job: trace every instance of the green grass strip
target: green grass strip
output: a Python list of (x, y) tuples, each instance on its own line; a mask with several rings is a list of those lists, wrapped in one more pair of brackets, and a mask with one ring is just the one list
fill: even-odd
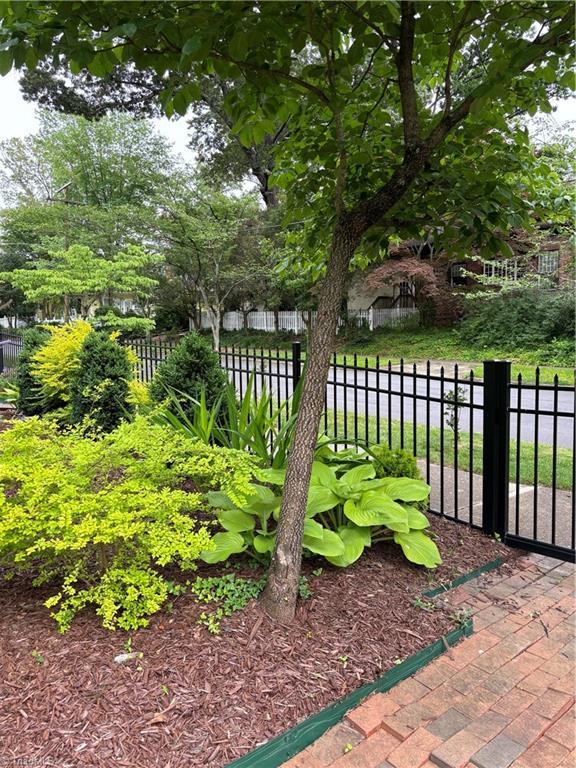
[[(516, 455), (519, 445), (520, 455), (520, 484), (534, 485), (534, 465), (535, 447), (533, 443), (510, 439), (510, 482), (516, 481)], [(439, 465), (443, 453), (445, 467), (454, 466), (456, 453), (454, 435), (447, 426), (444, 430), (444, 446), (442, 451), (442, 433), (440, 427), (430, 426), (430, 463)], [(377, 440), (377, 420), (375, 416), (368, 416), (368, 423), (363, 415), (358, 414), (355, 425), (354, 414), (347, 414), (347, 437), (353, 443), (356, 438), (374, 444)], [(557, 447), (556, 483), (557, 489), (568, 490), (572, 489), (572, 473), (573, 451), (567, 448)], [(553, 471), (553, 445), (539, 443), (538, 448), (538, 485), (551, 486)], [(468, 472), (470, 465), (470, 433), (462, 430), (467, 425), (464, 417), (458, 436), (457, 454), (459, 471)], [(474, 433), (472, 445), (473, 472), (479, 474), (483, 473), (483, 434)], [(345, 438), (345, 421), (342, 413), (338, 414), (336, 426), (334, 430), (334, 411), (328, 411), (328, 433), (332, 438), (335, 433), (340, 441)], [(427, 436), (426, 424), (416, 424), (416, 456), (425, 460)], [(406, 421), (404, 425), (404, 446), (407, 451), (414, 452), (414, 424)], [(393, 419), (390, 426), (392, 447), (398, 448), (401, 444), (401, 422)], [(380, 419), (380, 442), (387, 442), (389, 433), (388, 423), (387, 419)], [(406, 412), (407, 418), (411, 412), (407, 407)]]

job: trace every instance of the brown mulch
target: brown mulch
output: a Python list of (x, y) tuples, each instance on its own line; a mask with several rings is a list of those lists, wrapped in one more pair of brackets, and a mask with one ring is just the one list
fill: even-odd
[[(154, 615), (148, 628), (132, 633), (132, 650), (144, 653), (142, 658), (118, 666), (113, 657), (123, 652), (127, 634), (102, 630), (93, 612), (83, 612), (65, 635), (60, 635), (41, 602), (49, 593), (17, 581), (0, 586), (0, 764), (34, 764), (59, 768), (82, 766), (148, 768), (219, 768), (390, 669), (396, 660), (406, 658), (442, 636), (454, 626), (454, 618), (441, 607), (431, 612), (414, 606), (414, 600), (433, 584), (425, 571), (407, 564), (396, 547), (383, 545), (368, 552), (349, 569), (324, 568), (318, 577), (310, 572), (322, 564), (308, 561), (303, 569), (308, 573), (313, 597), (300, 602), (295, 622), (289, 626), (276, 625), (253, 604), (223, 622), (221, 636), (213, 636), (195, 622), (202, 608), (188, 595), (176, 599), (173, 611)], [(514, 557), (506, 547), (458, 524), (434, 518), (433, 526), (445, 563), (435, 572), (433, 582), (446, 581), (501, 556)]]

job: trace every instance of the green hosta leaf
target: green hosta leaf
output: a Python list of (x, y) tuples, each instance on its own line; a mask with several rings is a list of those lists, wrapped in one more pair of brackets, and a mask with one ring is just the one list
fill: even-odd
[(283, 485), (285, 481), (286, 472), (287, 471), (283, 469), (267, 468), (265, 469), (257, 470), (257, 476), (261, 481), (269, 483), (273, 485)]
[(334, 508), (339, 502), (339, 498), (328, 488), (321, 486), (312, 485), (309, 490), (306, 515), (311, 517)]
[(271, 552), (273, 549), (275, 544), (276, 536), (275, 534), (259, 534), (254, 537), (253, 544), (255, 550), (260, 553), (264, 553)]
[(393, 499), (409, 502), (416, 501), (422, 501), (428, 498), (430, 491), (430, 486), (423, 481), (405, 477), (398, 478), (386, 478), (382, 486), (385, 493)]
[(415, 529), (420, 530), (429, 527), (429, 522), (426, 516), (419, 510), (413, 507), (409, 506), (404, 506), (408, 516), (408, 524), (411, 529)]
[(247, 500), (245, 509), (256, 514), (269, 516), (273, 511), (279, 507), (281, 501), (280, 497), (276, 496), (270, 488), (253, 484), (252, 487), (253, 492)]
[[(349, 499), (344, 503), (344, 514), (348, 519), (357, 525), (362, 527), (371, 526), (381, 526), (386, 525), (386, 515), (379, 509), (365, 509), (356, 501)], [(406, 524), (406, 531), (408, 529)]]
[(430, 568), (434, 568), (443, 562), (437, 547), (433, 540), (423, 532), (419, 530), (415, 530), (408, 533), (394, 533), (394, 541), (401, 546), (404, 554), (407, 559), (412, 562)]
[(232, 532), (223, 532), (215, 534), (212, 538), (212, 542), (214, 545), (214, 550), (206, 550), (202, 552), (200, 556), (203, 561), (211, 564), (227, 560), (233, 554), (237, 554), (243, 552), (246, 546), (243, 536), (238, 533)]
[(358, 559), (362, 554), (365, 547), (370, 545), (370, 529), (366, 528), (360, 528), (353, 526), (340, 527), (338, 533), (344, 544), (344, 552), (342, 555), (333, 557), (327, 555), (326, 559), (332, 564), (339, 567), (347, 567)]
[(230, 510), (223, 510), (217, 514), (218, 521), (227, 531), (236, 532), (238, 533), (251, 530), (255, 527), (255, 518), (251, 515), (238, 509), (234, 509)]
[(367, 462), (345, 472), (340, 479), (340, 482), (352, 486), (363, 481), (374, 478), (375, 474), (375, 469), (372, 463)]
[(323, 526), (319, 523), (311, 518), (307, 518), (304, 523), (304, 535), (313, 538), (318, 539), (322, 539), (325, 530)]
[(384, 494), (377, 492), (364, 493), (359, 503), (349, 500), (344, 504), (344, 515), (358, 526), (385, 526), (395, 531), (408, 532), (409, 528), (407, 520), (407, 513), (405, 509)]
[(324, 528), (322, 539), (319, 539), (304, 535), (303, 542), (304, 547), (313, 553), (322, 555), (326, 557), (335, 557), (343, 554), (345, 549), (344, 543), (341, 537), (336, 533)]
[(311, 480), (311, 484), (326, 487), (334, 490), (338, 482), (334, 471), (332, 468), (321, 462), (314, 462), (312, 467)]
[(210, 506), (221, 509), (232, 510), (237, 509), (237, 506), (231, 501), (227, 495), (220, 491), (211, 491), (206, 494), (206, 498)]

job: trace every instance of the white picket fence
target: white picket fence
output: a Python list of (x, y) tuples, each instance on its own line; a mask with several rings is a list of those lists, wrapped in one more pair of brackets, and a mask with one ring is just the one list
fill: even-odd
[[(277, 312), (277, 326), (274, 311), (252, 311), (246, 314), (246, 322), (249, 329), (271, 332), (276, 330), (283, 331), (291, 331), (297, 334), (306, 332), (309, 323), (315, 323), (316, 312), (308, 312), (296, 310)], [(359, 310), (349, 311), (348, 317), (355, 320), (359, 326), (364, 323), (372, 330), (379, 327), (400, 325), (409, 318), (413, 318), (418, 315), (418, 309), (400, 307), (396, 308)], [(223, 314), (223, 329), (232, 331), (244, 329), (244, 314), (239, 311), (230, 311)], [(202, 312), (201, 328), (209, 328), (211, 324), (208, 312)], [(340, 324), (345, 323), (342, 318)]]

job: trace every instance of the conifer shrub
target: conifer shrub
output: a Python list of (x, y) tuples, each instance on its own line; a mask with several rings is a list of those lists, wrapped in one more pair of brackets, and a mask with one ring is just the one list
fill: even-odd
[(78, 358), (78, 365), (70, 383), (70, 421), (75, 425), (87, 419), (90, 426), (105, 432), (109, 432), (117, 427), (123, 418), (133, 412), (134, 408), (130, 395), (130, 383), (133, 378), (134, 368), (130, 352), (113, 337), (106, 333), (92, 332), (85, 340)]
[[(151, 383), (150, 392), (152, 399), (156, 402), (162, 402), (167, 398), (169, 390), (173, 390), (181, 405), (184, 411), (189, 413), (193, 407), (189, 398), (199, 399), (204, 391), (207, 406), (211, 407), (222, 394), (227, 384), (227, 377), (220, 365), (219, 356), (205, 339), (194, 331), (185, 336), (179, 344), (158, 368)], [(179, 391), (188, 397), (178, 398)]]
[(85, 341), (93, 332), (92, 326), (83, 319), (60, 326), (46, 327), (49, 334), (49, 340), (37, 350), (32, 357), (30, 369), (31, 374), (38, 383), (42, 404), (42, 412), (46, 413), (67, 407), (70, 401), (70, 391), (71, 383), (80, 365), (80, 355)]
[(43, 413), (46, 407), (43, 401), (40, 382), (33, 375), (31, 369), (34, 356), (48, 341), (50, 337), (48, 331), (38, 328), (31, 328), (24, 331), (23, 336), (23, 348), (19, 356), (16, 371), (16, 384), (18, 388), (18, 396), (15, 407), (22, 413), (28, 416), (37, 415)]

